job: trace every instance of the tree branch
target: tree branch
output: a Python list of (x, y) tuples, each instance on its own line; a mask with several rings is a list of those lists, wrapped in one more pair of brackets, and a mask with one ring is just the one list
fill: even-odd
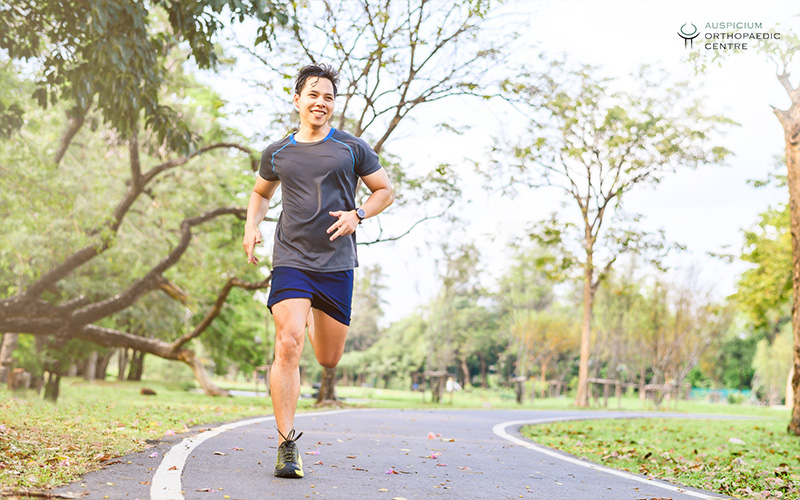
[(380, 238), (380, 236), (376, 239), (372, 241), (368, 242), (360, 242), (356, 245), (362, 245), (367, 246), (379, 243), (390, 241), (395, 241), (407, 235), (417, 226), (425, 221), (443, 217), (447, 212), (453, 205), (454, 201), (451, 200), (450, 204), (440, 213), (436, 215), (431, 216), (427, 216), (417, 221), (407, 230), (403, 233), (399, 235), (394, 237), (384, 238)]
[(207, 329), (220, 313), (226, 301), (231, 289), (235, 286), (249, 290), (256, 290), (270, 287), (271, 275), (259, 282), (245, 282), (235, 277), (228, 280), (220, 292), (212, 308), (195, 328), (192, 332), (187, 333), (172, 343), (171, 349), (174, 351), (181, 349), (184, 345), (201, 334)]
[[(169, 169), (186, 163), (191, 159), (203, 153), (220, 148), (231, 148), (238, 149), (247, 153), (251, 156), (251, 167), (253, 171), (258, 171), (258, 161), (252, 157), (250, 148), (234, 143), (219, 143), (206, 146), (189, 155), (163, 163), (155, 167), (142, 176), (142, 182), (138, 186), (132, 183), (126, 196), (117, 207), (112, 217), (105, 225), (90, 232), (91, 235), (96, 235), (107, 229), (114, 233), (118, 231), (122, 221), (132, 205), (143, 191), (146, 185), (159, 174)], [(58, 265), (43, 275), (20, 294), (19, 300), (12, 298), (14, 303), (24, 302), (39, 296), (47, 289), (76, 269), (109, 248), (113, 240), (110, 236), (105, 236), (102, 241), (93, 243), (74, 253)]]
[(70, 118), (68, 126), (61, 138), (59, 142), (59, 146), (55, 154), (55, 158), (54, 158), (56, 166), (59, 166), (73, 139), (84, 123), (86, 114), (89, 109), (81, 109), (79, 106), (75, 106), (72, 110), (72, 115)]
[(126, 290), (105, 300), (94, 303), (77, 310), (71, 316), (71, 321), (75, 324), (88, 324), (127, 308), (146, 292), (159, 286), (161, 274), (177, 263), (188, 247), (192, 236), (191, 228), (222, 215), (234, 215), (243, 220), (246, 218), (246, 209), (235, 207), (222, 207), (204, 213), (198, 216), (185, 219), (181, 224), (181, 238), (179, 244), (160, 262), (149, 271), (146, 275), (135, 282)]

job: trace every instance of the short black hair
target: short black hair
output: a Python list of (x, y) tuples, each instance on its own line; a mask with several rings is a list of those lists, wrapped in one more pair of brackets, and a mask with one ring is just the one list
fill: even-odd
[(339, 73), (330, 65), (323, 63), (320, 64), (311, 64), (302, 68), (298, 74), (295, 83), (295, 93), (299, 95), (304, 87), (309, 77), (313, 77), (326, 78), (332, 83), (334, 92), (334, 98), (337, 94), (337, 87), (339, 83)]

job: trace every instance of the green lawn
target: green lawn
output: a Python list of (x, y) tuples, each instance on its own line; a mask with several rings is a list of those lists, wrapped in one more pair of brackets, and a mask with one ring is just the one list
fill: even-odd
[[(13, 395), (0, 387), (0, 488), (30, 488), (43, 489), (70, 482), (89, 471), (99, 468), (108, 460), (149, 446), (147, 441), (185, 432), (192, 426), (209, 426), (246, 417), (271, 414), (271, 404), (262, 391), (259, 397), (210, 398), (200, 393), (187, 391), (185, 382), (170, 384), (148, 382), (86, 382), (68, 377), (62, 381), (61, 397), (55, 405), (43, 401), (33, 391)], [(400, 408), (477, 408), (574, 409), (572, 397), (527, 400), (522, 406), (516, 404), (511, 390), (490, 391), (477, 389), (445, 395), (439, 405), (431, 404), (429, 391), (424, 402), (422, 393), (389, 389), (338, 387), (337, 392), (346, 404), (361, 407)], [(770, 443), (743, 438), (748, 444), (764, 450), (765, 455), (780, 457), (792, 467), (796, 466), (800, 451), (785, 444), (790, 439), (783, 433), (789, 412), (742, 405), (711, 404), (694, 402), (678, 402), (670, 411), (706, 413), (734, 413), (758, 416), (764, 421), (746, 424), (726, 422), (720, 425), (746, 425), (763, 427), (773, 434)], [(743, 454), (741, 459), (759, 473), (774, 476), (780, 464)], [(718, 457), (720, 443), (695, 443), (698, 453), (691, 456)], [(713, 482), (722, 477), (716, 468), (698, 467), (697, 474)], [(644, 405), (637, 398), (623, 398), (622, 409), (641, 411)], [(254, 384), (220, 381), (220, 385), (231, 389), (254, 390)], [(587, 453), (593, 438), (587, 435), (579, 452), (568, 450), (581, 456)], [(301, 398), (300, 411), (312, 410), (313, 399)], [(156, 396), (140, 395), (141, 387), (149, 387), (158, 392)], [(575, 422), (561, 425), (571, 425), (574, 432), (589, 424)], [(663, 467), (653, 465), (648, 468), (653, 474), (661, 474)], [(677, 421), (659, 422), (660, 428), (667, 428)], [(308, 396), (313, 391), (310, 387), (303, 387), (302, 392)], [(608, 409), (616, 409), (616, 400), (610, 400)], [(554, 446), (566, 446), (570, 440), (563, 439), (565, 444), (549, 442)], [(654, 456), (663, 453), (654, 453), (646, 458), (651, 465)], [(535, 429), (557, 429), (549, 424)], [(662, 436), (672, 436), (666, 431), (657, 431)], [(715, 465), (723, 466), (720, 458), (715, 460)], [(771, 442), (785, 443), (779, 448)], [(595, 457), (600, 459), (614, 450)], [(616, 421), (608, 424), (620, 426)], [(726, 435), (733, 431), (721, 431)]]
[(744, 499), (783, 498), (800, 498), (800, 439), (786, 435), (787, 418), (762, 418), (737, 421), (650, 418), (617, 420), (588, 420), (537, 425), (524, 428), (523, 434), (537, 442), (610, 467), (647, 475)]

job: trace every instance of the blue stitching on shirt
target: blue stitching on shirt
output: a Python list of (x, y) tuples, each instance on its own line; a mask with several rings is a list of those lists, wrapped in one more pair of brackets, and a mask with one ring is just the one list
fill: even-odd
[(355, 166), (355, 160), (353, 152), (350, 146), (346, 144), (343, 142), (331, 137), (331, 141), (332, 140), (345, 146), (348, 150), (351, 156), (351, 158), (353, 162), (353, 173), (355, 174), (354, 168)]
[(286, 147), (292, 143), (290, 142), (285, 145), (273, 153), (271, 157), (272, 169), (273, 173), (277, 176), (277, 174), (275, 170), (274, 158), (276, 154)]

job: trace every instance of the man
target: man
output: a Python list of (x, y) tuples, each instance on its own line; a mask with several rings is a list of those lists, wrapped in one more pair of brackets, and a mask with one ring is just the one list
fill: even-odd
[[(332, 67), (324, 65), (307, 65), (297, 75), (293, 103), (300, 115), (300, 126), (297, 132), (269, 146), (262, 155), (259, 173), (248, 206), (243, 244), (249, 263), (256, 264), (258, 260), (253, 254), (254, 248), (262, 239), (258, 225), (264, 218), (276, 189), (282, 184), (282, 208), (274, 238), (272, 283), (268, 304), (276, 325), (276, 342), (275, 357), (270, 374), (270, 386), (275, 417), (280, 438), (275, 473), (277, 477), (303, 478), (302, 461), (295, 441), (303, 434), (295, 435), (293, 424), (300, 387), (299, 366), (307, 324), (309, 338), (319, 364), (329, 368), (336, 367), (342, 355), (349, 325), (353, 286), (353, 270), (357, 265), (355, 230), (363, 219), (377, 215), (393, 202), (393, 193), (387, 174), (380, 164), (376, 153), (362, 140), (330, 126), (337, 91), (338, 75)], [(359, 177), (372, 193), (362, 206), (356, 206), (355, 193)]]

